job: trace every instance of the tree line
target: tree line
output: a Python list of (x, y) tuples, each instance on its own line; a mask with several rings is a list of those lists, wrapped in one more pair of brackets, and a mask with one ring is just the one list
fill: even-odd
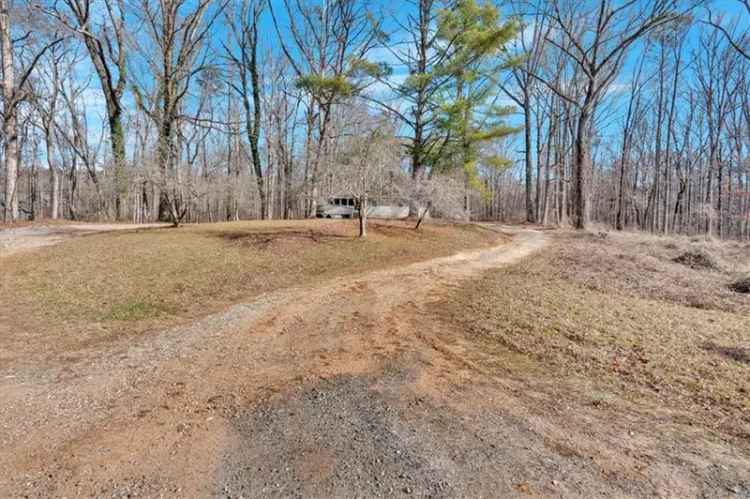
[(662, 233), (703, 234), (726, 238), (750, 239), (750, 154), (749, 3), (733, 0), (733, 8), (698, 0), (505, 0), (411, 0), (396, 8), (361, 0), (0, 0), (0, 51), (2, 55), (2, 207), (5, 221), (45, 218), (186, 222), (315, 216), (317, 204), (330, 195), (349, 195), (364, 207), (369, 200), (403, 204), (444, 217), (538, 222), (586, 228), (592, 224)]

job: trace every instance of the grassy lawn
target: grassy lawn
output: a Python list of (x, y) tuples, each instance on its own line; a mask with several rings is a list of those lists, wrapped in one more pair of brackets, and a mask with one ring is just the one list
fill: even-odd
[[(567, 397), (576, 392), (586, 405), (627, 404), (657, 413), (676, 411), (691, 424), (700, 424), (746, 442), (750, 435), (750, 296), (732, 292), (728, 285), (749, 269), (750, 245), (613, 234), (604, 238), (588, 234), (563, 233), (554, 236), (552, 248), (518, 265), (485, 274), (484, 278), (468, 283), (437, 307), (444, 319), (458, 325), (483, 353), (473, 360), (483, 369), (522, 379), (545, 380)], [(684, 254), (702, 254), (711, 264), (693, 268), (684, 264)]]
[(179, 229), (138, 230), (89, 235), (31, 253), (19, 254), (0, 259), (2, 305), (0, 309), (0, 336), (6, 360), (33, 350), (34, 343), (43, 342), (46, 353), (69, 349), (123, 334), (138, 334), (222, 309), (229, 304), (248, 300), (263, 293), (291, 286), (309, 284), (319, 280), (399, 265), (453, 253), (466, 248), (488, 245), (498, 241), (498, 234), (478, 226), (428, 225), (417, 233), (403, 223), (371, 222), (371, 235), (365, 240), (356, 239), (356, 221), (320, 221), (290, 222), (244, 222), (186, 226)]

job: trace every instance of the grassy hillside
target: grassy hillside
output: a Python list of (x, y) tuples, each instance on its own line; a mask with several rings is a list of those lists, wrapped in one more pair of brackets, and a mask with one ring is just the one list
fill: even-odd
[(521, 379), (542, 380), (569, 403), (617, 408), (617, 414), (643, 410), (659, 420), (665, 418), (701, 426), (746, 443), (750, 437), (750, 295), (732, 291), (731, 284), (746, 275), (750, 261), (750, 245), (622, 234), (598, 235), (563, 233), (554, 236), (552, 248), (518, 265), (492, 272), (466, 285), (438, 306), (445, 320), (455, 324), (473, 341), (482, 345), (482, 354), (471, 360), (484, 369)]
[(269, 222), (244, 222), (186, 226), (179, 229), (156, 229), (114, 232), (80, 237), (60, 245), (0, 259), (1, 282), (0, 331), (2, 357), (9, 358), (24, 351), (33, 351), (31, 345), (41, 342), (48, 354), (125, 334), (136, 334), (177, 323), (280, 288), (310, 284), (323, 279), (404, 264), (498, 242), (499, 234), (477, 226), (429, 225), (417, 232), (402, 223), (371, 222), (371, 236), (364, 240), (357, 239), (356, 221)]

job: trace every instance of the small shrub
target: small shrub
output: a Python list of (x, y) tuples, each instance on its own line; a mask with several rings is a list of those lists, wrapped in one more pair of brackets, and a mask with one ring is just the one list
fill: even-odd
[(699, 250), (692, 250), (685, 252), (673, 259), (674, 262), (684, 265), (697, 270), (703, 269), (708, 270), (714, 270), (718, 269), (718, 265), (715, 259), (711, 255)]
[(746, 276), (748, 277), (743, 278), (729, 285), (729, 289), (737, 293), (744, 294), (750, 294), (750, 276)]

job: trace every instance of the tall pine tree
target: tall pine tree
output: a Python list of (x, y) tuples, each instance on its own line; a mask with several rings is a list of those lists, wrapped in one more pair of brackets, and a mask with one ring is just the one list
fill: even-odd
[(502, 22), (498, 9), (492, 3), (473, 0), (459, 0), (449, 9), (443, 9), (439, 14), (438, 34), (441, 50), (446, 52), (445, 62), (438, 71), (451, 78), (440, 95), (441, 118), (438, 122), (444, 133), (445, 145), (435, 166), (443, 170), (464, 169), (468, 186), (482, 191), (483, 185), (479, 179), (480, 168), (503, 168), (509, 165), (509, 160), (494, 154), (491, 144), (520, 130), (516, 127), (510, 126), (505, 121), (514, 108), (496, 104), (500, 94), (498, 82), (502, 73), (520, 62), (517, 57), (512, 57), (505, 48), (506, 44), (519, 34), (520, 25), (515, 21)]

